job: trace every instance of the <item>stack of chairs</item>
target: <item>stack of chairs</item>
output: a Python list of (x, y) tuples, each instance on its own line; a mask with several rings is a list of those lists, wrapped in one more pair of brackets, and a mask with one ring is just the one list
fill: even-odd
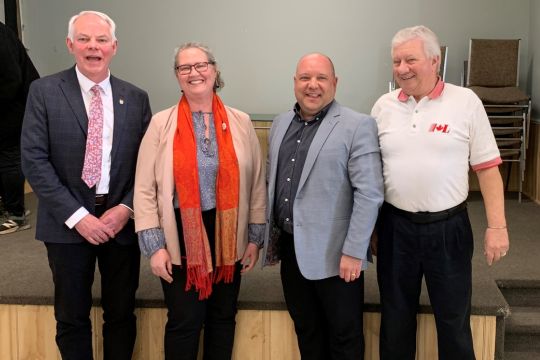
[(503, 161), (509, 163), (506, 179), (506, 190), (508, 187), (513, 163), (518, 164), (519, 174), (519, 181), (518, 200), (521, 202), (525, 169), (526, 151), (529, 136), (531, 109), (531, 98), (519, 88), (519, 63), (520, 39), (503, 40), (497, 39), (470, 39), (469, 54), (465, 72), (465, 85), (475, 92), (482, 101), (488, 115)]

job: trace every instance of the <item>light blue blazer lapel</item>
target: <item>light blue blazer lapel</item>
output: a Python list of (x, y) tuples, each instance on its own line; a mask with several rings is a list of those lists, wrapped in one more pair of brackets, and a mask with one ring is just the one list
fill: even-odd
[(339, 120), (340, 110), (339, 112), (340, 105), (335, 101), (322, 121), (312, 142), (308, 151), (300, 179), (297, 191), (297, 195), (300, 192), (308, 177), (320, 152), (328, 137)]
[(126, 96), (126, 89), (111, 75), (110, 79), (113, 101), (113, 140), (111, 154), (111, 163), (115, 163), (115, 158), (119, 149), (127, 119), (126, 118), (126, 113), (129, 99)]
[(59, 86), (76, 118), (81, 128), (85, 135), (87, 135), (88, 125), (88, 118), (87, 113), (83, 99), (81, 89), (75, 71), (75, 66), (69, 71), (65, 72), (66, 76), (62, 80)]

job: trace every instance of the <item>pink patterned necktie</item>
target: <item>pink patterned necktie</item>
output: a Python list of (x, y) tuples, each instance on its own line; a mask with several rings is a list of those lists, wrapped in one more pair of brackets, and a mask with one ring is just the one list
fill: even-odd
[(83, 169), (82, 174), (82, 179), (90, 189), (97, 184), (101, 176), (102, 150), (103, 114), (103, 106), (101, 98), (99, 85), (94, 85), (90, 90), (92, 94), (88, 117), (88, 127), (86, 149)]

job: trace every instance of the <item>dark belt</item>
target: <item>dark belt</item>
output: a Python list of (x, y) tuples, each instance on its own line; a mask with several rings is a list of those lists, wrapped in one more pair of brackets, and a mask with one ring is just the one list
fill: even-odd
[(456, 206), (442, 211), (434, 212), (410, 212), (397, 208), (389, 203), (385, 203), (392, 213), (406, 218), (410, 221), (414, 223), (421, 224), (426, 224), (446, 220), (455, 215), (467, 209), (467, 204), (468, 203), (464, 202)]
[(282, 239), (289, 240), (294, 240), (294, 235), (282, 229), (281, 228), (280, 236)]
[(97, 206), (101, 206), (106, 205), (108, 196), (106, 195), (108, 194), (98, 194), (100, 195), (96, 195), (95, 200), (95, 205)]

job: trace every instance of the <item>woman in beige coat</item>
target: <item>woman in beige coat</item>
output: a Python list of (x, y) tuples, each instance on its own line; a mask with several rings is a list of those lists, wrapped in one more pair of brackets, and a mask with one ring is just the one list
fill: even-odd
[(223, 105), (216, 92), (223, 84), (214, 56), (206, 46), (198, 43), (187, 43), (176, 49), (174, 70), (183, 94), (178, 104), (154, 115), (141, 144), (137, 166), (134, 201), (136, 229), (142, 254), (150, 258), (152, 272), (160, 278), (168, 311), (168, 319), (165, 331), (165, 359), (197, 359), (200, 332), (204, 324), (204, 359), (230, 359), (234, 340), (236, 307), (240, 283), (240, 274), (251, 270), (257, 261), (265, 226), (265, 176), (259, 143), (248, 114)]

